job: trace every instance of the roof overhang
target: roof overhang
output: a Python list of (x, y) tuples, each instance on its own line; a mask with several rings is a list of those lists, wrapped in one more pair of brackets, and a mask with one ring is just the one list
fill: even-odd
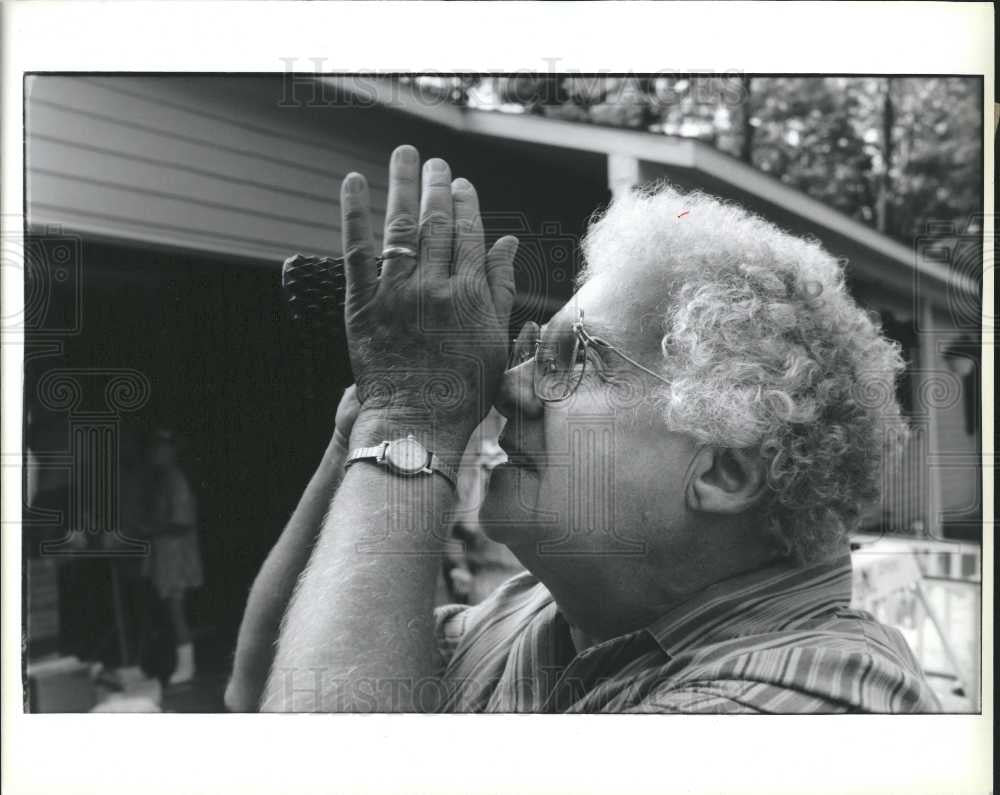
[(711, 183), (729, 187), (734, 193), (750, 195), (812, 226), (819, 227), (867, 251), (888, 272), (873, 274), (901, 285), (919, 286), (928, 296), (940, 300), (957, 294), (979, 296), (980, 288), (976, 281), (927, 256), (919, 247), (908, 247), (855, 220), (701, 141), (530, 115), (483, 111), (459, 107), (442, 98), (428, 95), (411, 85), (372, 76), (330, 76), (317, 79), (331, 88), (345, 92), (370, 105), (375, 104), (438, 124), (456, 132), (606, 155), (627, 156), (669, 168), (704, 175)]

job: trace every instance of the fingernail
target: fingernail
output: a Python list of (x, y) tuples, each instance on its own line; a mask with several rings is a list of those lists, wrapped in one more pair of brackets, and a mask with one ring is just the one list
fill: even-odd
[(349, 194), (359, 194), (364, 188), (364, 179), (360, 174), (353, 172), (345, 176), (344, 185), (345, 192)]
[(407, 145), (396, 148), (395, 155), (399, 162), (407, 165), (415, 163), (419, 160), (419, 155), (417, 151), (414, 147)]
[(425, 163), (425, 168), (429, 173), (436, 174), (445, 173), (448, 169), (447, 163), (443, 160), (439, 158), (432, 158)]

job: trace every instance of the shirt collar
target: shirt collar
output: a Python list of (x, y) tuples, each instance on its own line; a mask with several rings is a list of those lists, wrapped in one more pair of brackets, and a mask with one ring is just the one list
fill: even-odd
[(673, 657), (692, 647), (726, 640), (744, 635), (788, 629), (832, 610), (849, 606), (852, 586), (851, 561), (849, 554), (802, 567), (784, 564), (770, 566), (721, 581), (699, 592), (661, 617), (646, 629), (666, 654)]

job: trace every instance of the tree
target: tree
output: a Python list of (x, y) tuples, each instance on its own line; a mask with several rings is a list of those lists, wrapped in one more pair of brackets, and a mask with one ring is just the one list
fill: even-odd
[(981, 81), (971, 78), (770, 77), (734, 74), (710, 75), (569, 76), (554, 74), (518, 74), (495, 77), (415, 78), (419, 84), (458, 103), (487, 109), (532, 113), (572, 121), (647, 130), (654, 133), (701, 139), (853, 218), (870, 225), (908, 245), (925, 231), (926, 220), (956, 222), (961, 232), (965, 220), (981, 211), (982, 125)]
[(896, 78), (899, 84), (898, 115), (893, 134), (897, 155), (888, 173), (893, 186), (889, 199), (892, 223), (889, 233), (905, 241), (926, 233), (925, 226), (928, 220), (954, 223), (961, 232), (969, 218), (982, 212), (982, 101), (980, 81), (964, 78)]

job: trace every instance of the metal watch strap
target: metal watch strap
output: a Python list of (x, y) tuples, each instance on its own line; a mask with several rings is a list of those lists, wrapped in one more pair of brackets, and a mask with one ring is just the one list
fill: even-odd
[(382, 442), (381, 444), (374, 446), (358, 448), (352, 451), (345, 463), (345, 467), (362, 460), (373, 460), (377, 461), (381, 459), (388, 442)]
[[(384, 463), (385, 450), (391, 442), (387, 440), (378, 445), (367, 447), (357, 448), (350, 453), (345, 463), (345, 468), (360, 461), (370, 461), (380, 465)], [(453, 488), (457, 488), (457, 467), (446, 464), (435, 453), (430, 453), (427, 466), (430, 471), (439, 473), (451, 484)]]
[(453, 487), (457, 489), (457, 480), (458, 472), (456, 466), (446, 464), (435, 454), (431, 452), (430, 457), (429, 468), (443, 476), (450, 482)]

